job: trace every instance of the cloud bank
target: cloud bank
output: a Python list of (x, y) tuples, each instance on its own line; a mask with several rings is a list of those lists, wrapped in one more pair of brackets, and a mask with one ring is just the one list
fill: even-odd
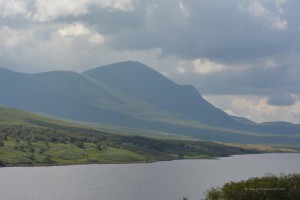
[[(153, 0), (55, 0), (51, 1), (41, 0), (0, 0), (0, 54), (1, 66), (23, 72), (36, 72), (54, 70), (68, 70), (83, 71), (97, 66), (125, 60), (138, 60), (147, 64), (179, 83), (194, 84), (205, 96), (233, 96), (243, 98), (251, 95), (261, 99), (269, 106), (288, 109), (292, 110), (299, 103), (300, 87), (300, 80), (298, 76), (300, 72), (300, 45), (300, 17), (299, 13), (300, 1), (286, 0), (216, 0), (204, 1), (182, 0), (167, 0), (163, 1)], [(248, 103), (259, 105), (258, 101), (249, 101)], [(226, 105), (216, 102), (221, 107), (225, 109)]]

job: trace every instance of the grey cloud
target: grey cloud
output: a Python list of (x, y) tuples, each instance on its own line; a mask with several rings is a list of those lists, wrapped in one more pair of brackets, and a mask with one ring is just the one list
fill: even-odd
[[(278, 54), (288, 54), (295, 51), (299, 52), (299, 47), (294, 44), (300, 42), (298, 27), (300, 26), (295, 23), (300, 21), (300, 17), (296, 8), (295, 3), (286, 2), (295, 6), (283, 5), (290, 8), (283, 14), (282, 18), (288, 20), (289, 25), (287, 30), (275, 30), (266, 26), (259, 20), (247, 13), (240, 11), (239, 6), (247, 1), (242, 1), (234, 0), (225, 2), (220, 0), (202, 1), (183, 1), (189, 13), (188, 17), (179, 9), (179, 1), (162, 1), (157, 7), (154, 6), (152, 13), (146, 16), (148, 3), (141, 3), (137, 10), (130, 15), (135, 15), (142, 22), (135, 27), (122, 32), (115, 32), (110, 41), (111, 46), (118, 49), (128, 49), (137, 50), (153, 48), (161, 48), (165, 55), (175, 55), (179, 57), (191, 59), (202, 57), (229, 63), (240, 61), (248, 61), (250, 60)], [(290, 15), (294, 17), (287, 17)], [(131, 23), (129, 20), (129, 27)]]
[[(118, 34), (122, 35), (123, 34), (127, 34), (125, 33), (129, 30), (133, 32), (137, 29), (143, 27), (144, 20), (145, 20), (141, 10), (137, 10), (129, 12), (112, 12), (108, 10), (100, 10), (96, 8), (91, 8), (91, 12), (81, 17), (80, 20), (81, 20), (87, 23), (96, 27), (97, 27), (98, 31), (104, 34), (108, 34), (111, 38), (118, 37)], [(70, 21), (75, 20), (72, 18), (68, 18), (66, 19)]]
[[(126, 11), (120, 9), (112, 10), (103, 6), (92, 6), (81, 2), (84, 9), (88, 10), (77, 15), (71, 12), (67, 16), (61, 11), (47, 21), (38, 23), (31, 19), (19, 17), (6, 17), (0, 16), (0, 27), (8, 26), (21, 33), (29, 30), (33, 30), (33, 38), (18, 48), (11, 50), (0, 44), (0, 57), (3, 65), (10, 66), (18, 65), (28, 69), (31, 65), (35, 65), (33, 71), (39, 66), (47, 65), (47, 69), (51, 68), (50, 64), (58, 67), (71, 69), (73, 65), (77, 69), (88, 68), (95, 65), (101, 65), (103, 60), (121, 60), (115, 56), (125, 52), (124, 59), (138, 59), (137, 52), (144, 52), (155, 49), (160, 49), (162, 54), (155, 57), (158, 61), (152, 61), (162, 66), (161, 71), (170, 73), (170, 77), (183, 83), (192, 83), (202, 92), (206, 94), (249, 94), (272, 95), (278, 93), (291, 93), (300, 94), (298, 73), (300, 74), (298, 63), (294, 58), (299, 56), (300, 44), (300, 17), (299, 13), (300, 1), (287, 1), (279, 6), (284, 11), (280, 13), (273, 0), (262, 1), (252, 0), (213, 0), (205, 1), (183, 0), (141, 0), (134, 3), (134, 9)], [(52, 39), (53, 33), (62, 27), (75, 22), (82, 22), (98, 32), (105, 37), (105, 45), (91, 48), (78, 38), (76, 44), (64, 45), (62, 39)], [(219, 72), (200, 75), (193, 72), (177, 75), (171, 74), (177, 66), (164, 67), (161, 60), (173, 58), (169, 63), (173, 63), (182, 60), (190, 60), (202, 58), (223, 64), (229, 68)], [(268, 12), (258, 17), (247, 9), (252, 2), (260, 2)], [(282, 61), (278, 67), (267, 69), (256, 63), (263, 58), (269, 58)], [(287, 23), (286, 29), (275, 29), (267, 23), (275, 23), (276, 16)], [(29, 12), (34, 13), (34, 6), (28, 6)], [(239, 69), (244, 65), (248, 65), (248, 69)], [(52, 0), (44, 2), (51, 4)], [(119, 0), (111, 0), (116, 3)]]
[[(40, 10), (41, 18), (45, 19), (49, 17), (50, 22), (39, 24), (47, 27), (54, 23), (68, 23), (78, 21), (83, 21), (88, 24), (97, 28), (100, 33), (106, 35), (107, 39), (107, 45), (112, 49), (125, 51), (128, 50), (147, 50), (157, 48), (161, 49), (164, 56), (174, 55), (180, 58), (188, 59), (207, 58), (221, 62), (231, 63), (244, 62), (250, 62), (255, 59), (282, 54), (299, 53), (300, 47), (295, 44), (300, 43), (299, 30), (299, 26), (300, 16), (297, 9), (300, 5), (300, 2), (290, 1), (280, 5), (283, 11), (281, 15), (276, 8), (275, 1), (262, 1), (268, 3), (262, 4), (270, 13), (274, 12), (274, 16), (280, 15), (280, 19), (288, 21), (288, 26), (287, 30), (275, 30), (264, 25), (270, 21), (262, 22), (263, 20), (252, 15), (240, 8), (245, 7), (252, 2), (259, 2), (261, 1), (234, 0), (227, 1), (219, 0), (202, 1), (184, 0), (186, 1), (175, 0), (155, 1), (145, 0), (143, 1), (135, 1), (134, 8), (128, 12), (121, 10), (113, 11), (105, 6), (91, 6), (92, 4), (81, 0), (73, 13), (69, 13), (61, 14), (62, 10), (53, 9), (47, 10), (48, 14)], [(51, 8), (55, 8), (55, 2), (39, 1), (37, 2), (45, 2), (50, 5), (54, 4)], [(35, 16), (34, 7), (27, 6), (31, 9), (32, 16)], [(180, 9), (180, 1), (184, 6), (185, 10)], [(80, 4), (84, 12), (77, 14), (80, 10)], [(109, 2), (117, 2), (117, 0), (110, 0)], [(33, 23), (27, 19), (29, 25)], [(97, 5), (97, 0), (92, 5)], [(118, 4), (109, 4), (111, 6)], [(0, 21), (3, 21), (3, 16)]]
[(289, 93), (284, 93), (286, 94), (277, 94), (273, 95), (268, 98), (268, 103), (269, 105), (280, 106), (290, 106), (296, 103), (298, 99), (296, 97)]
[(189, 83), (195, 85), (200, 92), (207, 95), (220, 94), (227, 94), (236, 95), (240, 94), (247, 95), (265, 95), (269, 96), (284, 93), (292, 93), (300, 95), (300, 80), (297, 75), (300, 74), (300, 68), (295, 65), (291, 64), (289, 65), (284, 65), (278, 66), (274, 68), (266, 69), (262, 67), (249, 67), (245, 69), (237, 69), (235, 68), (208, 74), (198, 74), (192, 73), (180, 74), (174, 75), (175, 80), (181, 83)]

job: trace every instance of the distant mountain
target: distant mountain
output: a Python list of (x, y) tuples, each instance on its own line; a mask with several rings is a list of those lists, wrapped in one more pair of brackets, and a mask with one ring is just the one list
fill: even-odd
[(108, 65), (90, 70), (84, 73), (85, 74), (97, 80), (105, 83), (116, 90), (121, 91), (133, 97), (148, 103), (164, 111), (182, 116), (186, 118), (195, 120), (204, 124), (211, 125), (217, 125), (225, 127), (233, 123), (233, 120), (224, 112), (216, 108), (206, 101), (192, 85), (178, 85), (142, 63), (129, 61)]
[(67, 119), (97, 124), (105, 124), (119, 127), (118, 130), (122, 129), (127, 130), (131, 129), (156, 131), (162, 134), (174, 134), (209, 140), (213, 140), (229, 142), (252, 143), (287, 143), (300, 144), (300, 125), (285, 123), (271, 123), (257, 124), (247, 119), (230, 116), (207, 102), (193, 86), (178, 85), (144, 64), (137, 62), (128, 61), (99, 67), (82, 73), (67, 71), (59, 71), (31, 74), (17, 73), (0, 67), (0, 105), (5, 105), (17, 108)]

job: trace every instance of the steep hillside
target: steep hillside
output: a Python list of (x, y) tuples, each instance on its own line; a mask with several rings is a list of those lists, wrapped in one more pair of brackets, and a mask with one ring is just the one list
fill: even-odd
[(115, 89), (123, 92), (131, 96), (144, 101), (158, 108), (171, 113), (186, 117), (186, 118), (196, 120), (201, 123), (209, 125), (216, 125), (224, 127), (227, 127), (234, 123), (234, 122), (227, 114), (213, 106), (205, 100), (202, 97), (194, 87), (190, 85), (178, 85), (142, 63), (129, 61), (127, 62), (117, 63), (93, 69), (84, 73), (97, 80), (105, 83)]

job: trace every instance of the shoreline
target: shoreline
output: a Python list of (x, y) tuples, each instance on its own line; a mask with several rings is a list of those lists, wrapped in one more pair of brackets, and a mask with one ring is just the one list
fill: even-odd
[(56, 164), (51, 164), (31, 165), (26, 165), (28, 164), (20, 165), (9, 165), (0, 167), (1, 170), (1, 168), (26, 167), (51, 167), (68, 166), (87, 165), (121, 165), (140, 164), (151, 164), (159, 162), (179, 161), (188, 160), (218, 160), (222, 158), (227, 158), (236, 156), (251, 155), (271, 154), (300, 154), (300, 152), (264, 152), (260, 153), (255, 153), (239, 154), (235, 154), (227, 156), (218, 157), (202, 158), (192, 158), (180, 159), (160, 160), (148, 162), (126, 162), (120, 163), (122, 162), (110, 163), (84, 163), (64, 164), (60, 163)]

